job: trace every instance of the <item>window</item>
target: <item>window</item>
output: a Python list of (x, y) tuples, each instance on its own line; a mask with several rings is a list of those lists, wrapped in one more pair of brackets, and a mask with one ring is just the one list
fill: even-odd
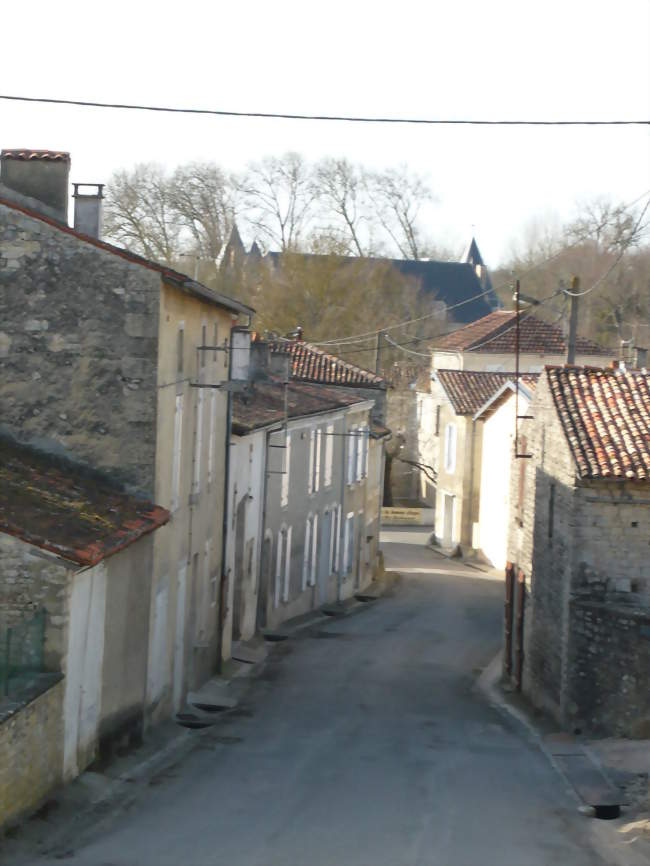
[(441, 406), (438, 404), (435, 408), (435, 435), (438, 436), (440, 435), (440, 426)]
[(329, 424), (326, 429), (325, 454), (324, 485), (326, 488), (332, 485), (333, 456), (334, 436), (334, 424)]
[(196, 413), (195, 420), (196, 424), (194, 462), (193, 473), (192, 493), (197, 494), (200, 489), (201, 458), (202, 446), (203, 408), (203, 402), (204, 396), (203, 389), (197, 388), (197, 394)]
[(291, 541), (292, 527), (288, 527), (283, 526), (278, 533), (276, 561), (275, 602), (275, 606), (279, 606), (280, 596), (285, 603), (289, 600), (290, 567), (291, 551)]
[(354, 548), (354, 512), (350, 512), (346, 518), (344, 536), (344, 549), (343, 574), (347, 575), (352, 571)]
[(445, 430), (444, 468), (447, 473), (452, 474), (455, 472), (456, 464), (456, 426), (453, 424), (446, 424)]
[(211, 388), (210, 399), (210, 410), (209, 433), (208, 456), (208, 485), (212, 484), (214, 471), (214, 454), (215, 440), (216, 418), (216, 399), (217, 395), (215, 390)]
[(328, 554), (328, 574), (333, 574), (335, 570), (335, 555), (336, 545), (337, 523), (337, 511), (335, 507), (332, 507), (329, 515), (330, 523), (330, 546)]
[(287, 432), (285, 440), (284, 459), (284, 472), (281, 477), (281, 506), (285, 508), (288, 504), (289, 498), (290, 466), (291, 464), (291, 433)]
[(177, 338), (177, 373), (182, 375), (184, 368), (184, 323), (180, 322), (178, 327)]
[(179, 394), (176, 398), (172, 463), (171, 496), (171, 510), (174, 511), (178, 508), (179, 502), (181, 460), (182, 452), (182, 431), (183, 409), (183, 396)]

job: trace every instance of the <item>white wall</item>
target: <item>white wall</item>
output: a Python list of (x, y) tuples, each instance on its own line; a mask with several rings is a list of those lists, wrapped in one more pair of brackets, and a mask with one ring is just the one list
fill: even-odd
[(94, 567), (80, 572), (73, 577), (70, 596), (68, 649), (65, 661), (64, 726), (64, 779), (71, 779), (84, 769), (94, 756), (94, 745), (101, 714), (102, 674), (104, 647), (106, 592), (106, 568), (103, 562)]
[[(515, 396), (512, 392), (485, 420), (483, 428), (483, 445), (480, 472), (480, 494), (478, 546), (495, 568), (505, 568), (507, 557), (507, 536), (509, 516), (511, 467), (518, 465), (512, 458), (514, 446)], [(528, 402), (524, 396), (520, 394), (519, 401), (519, 414), (527, 414)]]

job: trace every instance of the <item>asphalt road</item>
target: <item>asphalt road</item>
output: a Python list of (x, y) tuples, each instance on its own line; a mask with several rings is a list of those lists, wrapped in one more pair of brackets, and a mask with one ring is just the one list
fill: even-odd
[(537, 866), (606, 866), (588, 843), (588, 826), (542, 753), (473, 688), (477, 676), (499, 648), (503, 588), (501, 582), (439, 557), (422, 546), (422, 533), (391, 533), (384, 548), (387, 565), (404, 574), (393, 596), (375, 602), (354, 616), (330, 621), (279, 646), (247, 696), (242, 712), (213, 728), (202, 746), (140, 796), (128, 811), (118, 812), (98, 834), (63, 860), (71, 866), (277, 866)]

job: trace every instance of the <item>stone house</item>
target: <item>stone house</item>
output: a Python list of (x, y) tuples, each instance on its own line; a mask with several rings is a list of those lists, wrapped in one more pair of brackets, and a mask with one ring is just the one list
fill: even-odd
[[(431, 385), (431, 402), (434, 406), (432, 432), (433, 446), (425, 459), (436, 467), (435, 518), (434, 532), (437, 543), (447, 550), (460, 548), (465, 554), (478, 550), (478, 527), (483, 455), (483, 434), (484, 420), (480, 410), (512, 379), (509, 373), (456, 370), (436, 370)], [(500, 468), (504, 471), (509, 462), (509, 455)], [(489, 460), (494, 456), (485, 454), (485, 459)]]
[(383, 441), (389, 432), (370, 421), (374, 403), (350, 389), (304, 381), (289, 375), (289, 353), (273, 351), (273, 347), (259, 340), (252, 345), (250, 387), (234, 397), (229, 500), (232, 504), (228, 529), (228, 564), (232, 603), (232, 632), (234, 640), (249, 640), (259, 628), (277, 628), (283, 621), (304, 614), (323, 604), (342, 601), (366, 587), (377, 572), (381, 489), (383, 477)]
[[(473, 525), (472, 546), (496, 568), (505, 569), (508, 552), (507, 548), (510, 502), (510, 480), (516, 436), (516, 415), (527, 415), (537, 381), (537, 374), (528, 374), (519, 379), (517, 400), (514, 379), (508, 379), (476, 413), (473, 420), (482, 422), (482, 445), (479, 469), (479, 502), (478, 515)], [(526, 450), (525, 437), (517, 437), (519, 452), (523, 454)]]
[(648, 539), (650, 535), (650, 375), (645, 371), (580, 367), (547, 367), (540, 377), (530, 411), (532, 419), (521, 422), (529, 459), (516, 460), (511, 476), (504, 670), (536, 705), (546, 710), (568, 729), (618, 736), (650, 736), (650, 572), (648, 568)]
[[(4, 680), (0, 703), (0, 825), (35, 806), (57, 785), (76, 776), (100, 754), (106, 755), (115, 744), (141, 737), (147, 708), (147, 663), (154, 534), (170, 520), (169, 511), (123, 493), (102, 475), (0, 437), (0, 614), (6, 638), (0, 656)], [(43, 629), (28, 631), (23, 625), (43, 613)]]
[[(441, 441), (435, 432), (436, 420), (447, 398), (444, 389), (439, 388), (438, 371), (459, 371), (489, 373), (514, 373), (516, 365), (516, 311), (497, 310), (434, 341), (431, 365), (431, 383), (421, 383), (417, 390), (417, 429), (412, 435), (418, 462), (432, 468), (434, 475), (448, 474), (441, 462), (443, 455), (439, 446)], [(536, 374), (547, 364), (562, 364), (566, 358), (567, 344), (562, 329), (541, 319), (527, 310), (520, 313), (519, 356), (520, 373)], [(612, 355), (592, 341), (577, 337), (577, 359), (579, 363), (600, 365)], [(419, 473), (420, 495), (436, 509), (444, 505), (444, 500), (425, 474)], [(465, 530), (456, 534), (454, 542), (466, 547), (473, 547), (471, 525), (478, 517), (465, 520)], [(444, 522), (444, 515), (439, 514), (435, 524), (440, 527)], [(468, 471), (469, 464), (463, 464), (454, 473)], [(465, 389), (471, 389), (473, 380), (469, 378)], [(499, 388), (506, 381), (503, 377), (498, 383)], [(486, 400), (493, 395), (483, 392)]]
[[(252, 309), (211, 290), (184, 275), (67, 226), (69, 155), (49, 152), (2, 151), (0, 178), (0, 293), (3, 315), (0, 325), (0, 432), (100, 471), (127, 492), (160, 504), (172, 513), (169, 522), (154, 535), (153, 548), (147, 705), (153, 721), (182, 705), (186, 691), (196, 687), (213, 672), (221, 657), (223, 572), (222, 565), (230, 333), (237, 317), (250, 317)], [(101, 215), (89, 220), (89, 210), (101, 208), (101, 193), (84, 198), (84, 209), (74, 225), (101, 226)]]

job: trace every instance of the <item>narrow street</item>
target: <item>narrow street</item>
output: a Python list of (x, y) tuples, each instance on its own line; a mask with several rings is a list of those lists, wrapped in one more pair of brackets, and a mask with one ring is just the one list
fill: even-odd
[(215, 736), (146, 791), (127, 812), (119, 811), (85, 846), (71, 851), (64, 862), (78, 866), (194, 866), (225, 863), (234, 866), (561, 866), (605, 866), (587, 842), (587, 824), (543, 755), (474, 689), (474, 681), (499, 648), (503, 589), (501, 582), (457, 563), (445, 560), (423, 547), (422, 532), (385, 532), (385, 565), (404, 575), (393, 593), (349, 618), (329, 621), (278, 646), (245, 699), (242, 710), (211, 729)]

